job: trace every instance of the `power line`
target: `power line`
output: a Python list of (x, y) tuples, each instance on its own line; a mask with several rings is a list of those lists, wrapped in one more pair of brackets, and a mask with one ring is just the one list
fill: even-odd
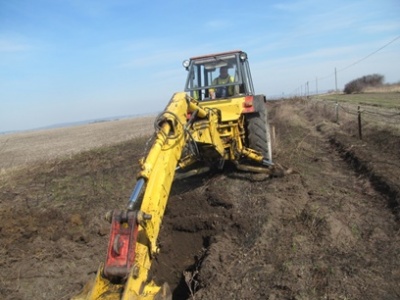
[[(399, 39), (400, 39), (400, 36), (398, 36), (392, 40), (378, 49), (374, 51), (366, 56), (347, 66), (341, 69), (337, 70), (337, 72), (340, 72), (345, 70), (365, 60), (371, 56), (375, 54), (386, 47), (394, 42)], [(331, 77), (335, 75), (335, 73), (332, 73), (328, 75), (323, 77), (319, 77), (318, 79), (323, 80)]]
[(389, 45), (399, 39), (400, 39), (400, 36), (398, 36), (383, 46), (373, 52), (361, 59), (353, 63), (346, 67), (339, 70), (338, 71), (338, 72), (343, 71), (357, 64), (366, 59), (375, 54)]
[[(316, 80), (318, 83), (318, 80), (323, 80), (329, 78), (333, 76), (336, 76), (337, 73), (345, 70), (363, 61), (380, 51), (394, 42), (399, 39), (400, 39), (400, 35), (399, 35), (389, 42), (379, 48), (366, 56), (343, 68), (338, 70), (335, 69), (335, 72), (330, 74), (323, 77), (317, 77)], [(297, 88), (295, 91), (298, 90)]]

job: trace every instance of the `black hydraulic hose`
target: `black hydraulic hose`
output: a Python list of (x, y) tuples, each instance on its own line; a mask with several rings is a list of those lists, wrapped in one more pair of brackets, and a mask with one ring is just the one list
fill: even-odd
[(192, 114), (185, 127), (185, 129), (187, 129), (191, 127), (198, 114), (199, 110), (195, 110)]

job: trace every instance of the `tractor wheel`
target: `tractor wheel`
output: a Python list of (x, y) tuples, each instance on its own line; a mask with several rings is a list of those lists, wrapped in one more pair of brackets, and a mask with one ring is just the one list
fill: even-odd
[(263, 156), (271, 162), (272, 162), (272, 150), (270, 132), (267, 117), (266, 109), (262, 109), (258, 112), (253, 114), (246, 115), (246, 135), (247, 145), (252, 149), (261, 152)]

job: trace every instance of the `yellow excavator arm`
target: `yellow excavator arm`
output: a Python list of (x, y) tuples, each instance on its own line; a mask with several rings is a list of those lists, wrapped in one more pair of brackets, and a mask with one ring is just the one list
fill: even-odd
[(164, 111), (157, 119), (158, 130), (153, 144), (146, 158), (140, 161), (141, 170), (138, 175), (138, 181), (130, 199), (126, 211), (114, 211), (110, 217), (112, 223), (106, 262), (100, 266), (94, 281), (88, 283), (80, 294), (71, 299), (77, 300), (90, 299), (123, 299), (127, 300), (138, 299), (171, 299), (171, 294), (167, 285), (158, 286), (148, 277), (152, 260), (158, 251), (157, 240), (174, 176), (177, 165), (187, 138), (186, 133), (186, 127), (189, 122), (187, 115), (191, 112), (195, 118), (207, 118), (207, 112), (189, 99), (184, 92), (174, 95)]

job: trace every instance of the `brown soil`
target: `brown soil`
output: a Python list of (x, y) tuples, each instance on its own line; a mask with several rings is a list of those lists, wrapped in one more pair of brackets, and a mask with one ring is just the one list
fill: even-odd
[[(399, 220), (400, 138), (389, 131), (377, 131), (370, 127), (362, 140), (342, 130), (340, 126), (316, 117), (312, 109), (298, 101), (269, 103), (269, 113), (276, 137), (274, 141), (275, 161), (294, 169), (293, 174), (278, 178), (267, 179), (259, 175), (240, 172), (228, 167), (222, 172), (175, 181), (171, 194), (159, 240), (161, 251), (154, 264), (154, 276), (158, 282), (168, 281), (175, 299), (400, 299), (400, 247)], [(133, 186), (137, 166), (135, 162), (144, 154), (145, 138), (94, 151), (85, 152), (71, 158), (48, 162), (3, 176), (0, 182), (0, 299), (68, 299), (79, 291), (88, 279), (93, 276), (105, 255), (109, 224), (102, 220), (107, 210), (125, 206)]]

